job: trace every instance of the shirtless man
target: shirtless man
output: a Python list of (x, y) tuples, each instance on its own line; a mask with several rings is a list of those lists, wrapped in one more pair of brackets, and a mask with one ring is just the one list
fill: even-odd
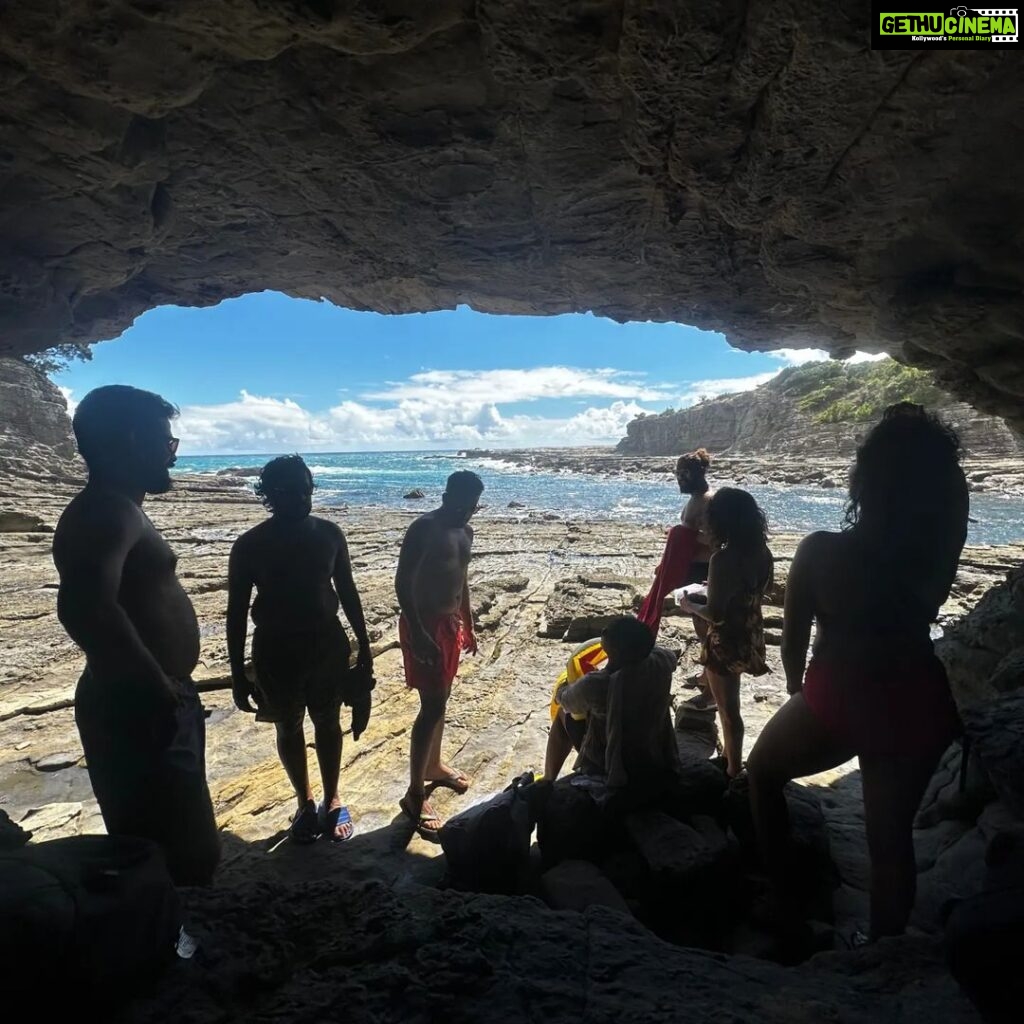
[(681, 515), (681, 524), (697, 531), (700, 537), (692, 562), (689, 582), (704, 582), (707, 578), (708, 565), (712, 552), (711, 542), (708, 537), (706, 524), (707, 506), (714, 494), (706, 480), (706, 473), (710, 465), (710, 456), (703, 447), (693, 452), (680, 456), (677, 462), (675, 473), (680, 493), (689, 496)]
[[(289, 831), (294, 841), (308, 844), (323, 834), (334, 842), (346, 842), (355, 833), (350, 815), (337, 794), (343, 741), (339, 718), (342, 702), (353, 706), (352, 737), (357, 740), (368, 724), (373, 683), (371, 654), (360, 598), (354, 583), (346, 539), (337, 524), (311, 515), (313, 477), (300, 455), (276, 458), (264, 466), (255, 490), (272, 516), (237, 539), (230, 554), (227, 638), (236, 707), (276, 726), (278, 754), (295, 790), (297, 810)], [(307, 709), (312, 721), (324, 799), (318, 812), (310, 785), (303, 725)], [(254, 586), (258, 593), (251, 612), (255, 626), (252, 649), (255, 684), (245, 674), (244, 657), (250, 602)], [(350, 672), (351, 645), (338, 618), (339, 600), (359, 644), (356, 667)]]
[[(681, 513), (681, 524), (699, 532), (699, 538), (686, 584), (705, 583), (708, 579), (710, 558), (713, 551), (707, 528), (707, 507), (714, 494), (707, 481), (706, 473), (710, 465), (710, 457), (705, 448), (699, 448), (693, 452), (680, 456), (676, 465), (676, 477), (680, 492), (689, 497)], [(700, 675), (687, 680), (687, 686), (697, 686), (701, 692), (686, 702), (699, 709), (712, 707), (713, 703), (706, 671), (702, 671)], [(707, 623), (702, 617), (694, 616), (692, 620), (697, 637), (703, 642), (707, 632)]]
[(192, 605), (176, 576), (177, 557), (141, 509), (146, 494), (167, 493), (178, 444), (169, 427), (178, 410), (156, 394), (115, 384), (91, 391), (77, 407), (73, 423), (78, 446), (89, 472), (88, 484), (63, 513), (54, 536), (53, 555), (60, 578), (57, 608), (61, 623), (86, 656), (86, 667), (75, 692), (76, 719), (92, 783), (108, 833), (145, 837), (161, 845), (174, 881), (182, 885), (208, 884), (219, 859), (219, 839), (205, 776), (205, 716), (191, 677), (199, 656), (199, 629)]
[(447, 702), (462, 652), (477, 653), (467, 576), (474, 531), (468, 526), (484, 488), (479, 476), (462, 470), (449, 476), (440, 508), (417, 518), (407, 530), (401, 549), (395, 583), (401, 614), (399, 629), (407, 686), (419, 690), (420, 709), (411, 732), (410, 787), (399, 805), (424, 839), (437, 842), (442, 823), (426, 799), (425, 783), (443, 784), (462, 794), (469, 789), (469, 778), (440, 760)]

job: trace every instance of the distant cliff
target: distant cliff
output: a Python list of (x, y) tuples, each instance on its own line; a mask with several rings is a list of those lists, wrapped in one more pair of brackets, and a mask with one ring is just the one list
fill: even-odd
[(886, 406), (899, 401), (915, 401), (937, 411), (959, 431), (967, 455), (988, 458), (1024, 458), (1024, 443), (1002, 421), (953, 400), (933, 384), (929, 374), (888, 360), (854, 365), (826, 361), (788, 369), (754, 390), (708, 400), (686, 409), (639, 417), (628, 424), (626, 437), (617, 445), (620, 453), (640, 455), (673, 455), (702, 446), (714, 453), (745, 454), (775, 453), (817, 458), (850, 457), (860, 439)]
[(84, 469), (77, 455), (64, 396), (43, 374), (18, 359), (0, 358), (0, 474), (11, 477), (41, 480), (78, 480), (84, 476)]

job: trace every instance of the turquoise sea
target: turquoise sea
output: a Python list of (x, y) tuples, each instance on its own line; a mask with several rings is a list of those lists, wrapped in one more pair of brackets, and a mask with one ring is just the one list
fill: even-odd
[[(485, 482), (482, 517), (518, 517), (530, 512), (553, 513), (568, 519), (611, 519), (642, 523), (670, 524), (677, 518), (682, 503), (673, 480), (641, 481), (568, 472), (534, 472), (499, 460), (462, 458), (455, 452), (381, 452), (375, 453), (311, 454), (304, 456), (314, 475), (317, 502), (325, 505), (398, 508), (418, 511), (438, 503), (448, 474), (461, 467), (475, 470)], [(745, 485), (765, 510), (773, 531), (801, 533), (817, 529), (837, 529), (843, 520), (844, 492), (813, 487)], [(1024, 503), (1021, 499), (976, 493), (972, 498), (972, 516), (968, 544), (998, 544), (1024, 541)], [(260, 465), (272, 456), (223, 455), (179, 457), (175, 473), (212, 472), (229, 467)], [(404, 495), (417, 487), (425, 493), (425, 501), (405, 501)], [(509, 502), (522, 502), (526, 509), (508, 509)], [(716, 478), (716, 485), (729, 481)]]

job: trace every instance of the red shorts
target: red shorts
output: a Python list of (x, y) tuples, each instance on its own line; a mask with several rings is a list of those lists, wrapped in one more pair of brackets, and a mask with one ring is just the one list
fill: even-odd
[(404, 613), (399, 620), (399, 638), (403, 656), (404, 669), (407, 687), (423, 691), (448, 692), (458, 670), (463, 638), (461, 619), (458, 614), (443, 615), (433, 619), (423, 619), (424, 629), (432, 636), (440, 651), (439, 664), (428, 666), (417, 660), (412, 652), (410, 627)]
[(854, 667), (815, 657), (808, 666), (803, 687), (804, 700), (814, 716), (856, 754), (919, 754), (940, 753), (960, 733), (960, 721), (943, 665), (935, 655), (917, 655), (894, 660), (867, 671), (863, 666)]

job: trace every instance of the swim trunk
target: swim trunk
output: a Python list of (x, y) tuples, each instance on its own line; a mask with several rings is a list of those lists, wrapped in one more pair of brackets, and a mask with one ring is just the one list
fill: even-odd
[(75, 718), (84, 750), (89, 776), (108, 834), (135, 836), (155, 841), (163, 850), (172, 879), (179, 885), (204, 885), (210, 882), (220, 856), (220, 841), (206, 778), (205, 751), (205, 713), (191, 679), (172, 680), (180, 698), (171, 721), (158, 716), (141, 691), (98, 681), (87, 668), (78, 682), (75, 698)]
[(258, 707), (256, 721), (278, 723), (300, 720), (307, 710), (314, 721), (338, 716), (346, 693), (352, 648), (341, 622), (335, 617), (317, 628), (298, 632), (269, 632), (263, 627), (257, 627), (253, 635), (252, 660), (255, 676), (255, 694)]
[(440, 651), (439, 664), (432, 666), (426, 666), (415, 658), (412, 652), (410, 626), (404, 614), (399, 618), (399, 635), (407, 687), (428, 692), (448, 692), (458, 671), (463, 637), (461, 619), (457, 613), (422, 620), (425, 630), (432, 636)]
[(563, 710), (559, 713), (561, 713), (563, 725), (575, 751), (578, 753), (582, 750), (588, 724), (586, 718), (579, 720), (574, 718)]
[(942, 752), (962, 730), (943, 664), (933, 655), (918, 654), (888, 662), (869, 672), (860, 666), (850, 667), (818, 657), (812, 658), (806, 672), (803, 695), (808, 707), (824, 726), (856, 753), (923, 755)]

